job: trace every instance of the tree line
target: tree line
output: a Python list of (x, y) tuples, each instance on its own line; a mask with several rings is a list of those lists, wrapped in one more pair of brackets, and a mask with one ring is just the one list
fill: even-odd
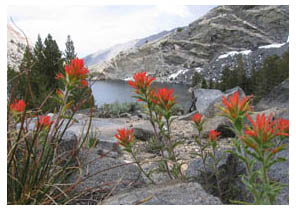
[(222, 91), (233, 88), (237, 86), (241, 87), (247, 95), (253, 94), (255, 96), (254, 100), (256, 102), (271, 91), (274, 87), (289, 77), (289, 53), (287, 52), (281, 57), (277, 55), (270, 56), (265, 59), (263, 64), (261, 68), (257, 69), (253, 67), (249, 75), (248, 75), (246, 70), (244, 68), (243, 60), (241, 56), (238, 56), (237, 60), (237, 64), (235, 68), (231, 69), (227, 66), (223, 69), (220, 81), (216, 82), (212, 80), (206, 81), (199, 72), (194, 74), (192, 82), (192, 86), (196, 86), (207, 89), (218, 89)]
[[(39, 34), (33, 50), (32, 50), (27, 46), (24, 53), (23, 58), (18, 71), (8, 66), (7, 78), (8, 82), (8, 94), (13, 95), (9, 98), (26, 98), (26, 102), (29, 109), (40, 107), (43, 112), (54, 112), (57, 106), (57, 102), (54, 96), (56, 92), (63, 84), (55, 78), (58, 73), (63, 73), (65, 64), (69, 64), (71, 59), (77, 58), (73, 41), (71, 39), (70, 35), (67, 36), (66, 47), (64, 52), (60, 51), (57, 43), (49, 33), (43, 42)], [(91, 90), (89, 87), (77, 91), (71, 96), (74, 103), (81, 97), (91, 96), (90, 102), (85, 104), (83, 108), (87, 108), (94, 103), (94, 101)]]

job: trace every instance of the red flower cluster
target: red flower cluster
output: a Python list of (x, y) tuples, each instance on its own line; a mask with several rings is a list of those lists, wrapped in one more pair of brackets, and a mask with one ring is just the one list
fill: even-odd
[(252, 125), (252, 128), (246, 125), (245, 128), (245, 135), (251, 137), (255, 140), (254, 141), (258, 143), (260, 142), (264, 143), (268, 141), (277, 136), (288, 136), (289, 126), (289, 121), (287, 120), (281, 119), (278, 121), (275, 120), (271, 121), (272, 117), (272, 112), (266, 120), (265, 113), (261, 114), (263, 115), (257, 114), (256, 119), (256, 123), (254, 122), (252, 118), (248, 115), (247, 116)]
[(121, 129), (117, 129), (118, 134), (115, 134), (115, 137), (119, 140), (119, 144), (121, 144), (123, 146), (127, 146), (131, 144), (132, 142), (133, 144), (134, 138), (134, 133), (133, 129), (127, 129), (123, 128)]
[(279, 119), (277, 126), (278, 130), (279, 130), (277, 134), (277, 135), (282, 136), (289, 136), (289, 120), (283, 119)]
[(15, 100), (13, 104), (10, 104), (10, 110), (14, 113), (20, 113), (24, 111), (25, 107), (26, 106), (24, 101), (22, 100)]
[(42, 127), (46, 127), (47, 128), (52, 124), (55, 122), (53, 120), (52, 122), (50, 116), (41, 116), (39, 119), (39, 123), (41, 126)]
[(193, 122), (197, 125), (199, 125), (201, 123), (202, 115), (202, 114), (197, 113), (191, 118)]
[[(173, 89), (169, 89), (169, 90), (165, 87), (166, 88), (159, 89), (158, 88), (157, 93), (154, 94), (155, 98), (152, 102), (159, 105), (159, 106), (163, 108), (167, 111), (171, 109), (171, 108), (175, 103), (175, 97), (172, 96), (173, 91), (174, 91)], [(158, 100), (155, 100), (156, 99)]]
[(84, 67), (84, 63), (83, 59), (81, 59), (75, 58), (77, 59), (73, 59), (70, 61), (70, 65), (65, 65), (65, 72), (70, 76), (78, 77), (82, 77), (88, 73), (89, 71)]
[(220, 108), (225, 116), (226, 116), (232, 120), (236, 119), (238, 117), (244, 116), (249, 110), (250, 112), (252, 108), (251, 107), (249, 104), (252, 97), (252, 96), (243, 97), (240, 101), (239, 98), (239, 93), (237, 90), (234, 94), (228, 97), (228, 101), (224, 95), (222, 97), (222, 101), (225, 107), (226, 108), (220, 107)]
[(217, 141), (218, 139), (218, 137), (221, 133), (215, 130), (210, 130), (208, 136), (209, 140), (213, 142), (213, 141)]
[[(76, 58), (71, 60), (69, 65), (65, 65), (65, 70), (66, 76), (68, 76), (72, 82), (74, 80), (76, 81), (78, 80), (82, 86), (88, 86), (88, 82), (85, 80), (89, 71), (84, 67), (84, 61), (85, 60)], [(65, 78), (63, 74), (62, 73), (58, 73), (56, 76), (56, 79), (63, 79)]]
[(156, 78), (150, 77), (147, 74), (146, 76), (146, 72), (138, 72), (140, 73), (135, 73), (133, 77), (134, 81), (128, 81), (128, 83), (131, 87), (135, 88), (137, 93), (140, 93), (140, 91), (144, 92), (146, 91), (148, 87), (150, 87), (152, 83), (155, 79)]

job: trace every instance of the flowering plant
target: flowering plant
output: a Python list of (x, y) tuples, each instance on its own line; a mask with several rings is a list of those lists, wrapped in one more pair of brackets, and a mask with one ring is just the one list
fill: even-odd
[[(243, 97), (240, 101), (238, 92), (236, 92), (231, 96), (229, 96), (228, 101), (223, 95), (222, 100), (224, 107), (219, 107), (222, 111), (222, 115), (226, 116), (233, 125), (236, 137), (233, 141), (236, 149), (236, 151), (229, 151), (240, 159), (245, 164), (247, 171), (247, 175), (242, 177), (242, 180), (253, 195), (255, 204), (273, 204), (277, 195), (282, 189), (284, 185), (280, 183), (270, 180), (268, 172), (271, 166), (279, 162), (285, 161), (285, 159), (281, 157), (276, 157), (275, 154), (286, 148), (287, 144), (281, 142), (283, 139), (288, 136), (289, 124), (288, 120), (282, 119), (277, 120), (273, 119), (273, 115), (271, 113), (266, 119), (265, 114), (257, 114), (255, 122), (249, 115), (251, 110), (250, 101), (251, 97)], [(247, 117), (252, 126), (245, 125), (243, 128), (243, 123), (246, 117)], [(277, 137), (281, 140), (279, 142), (275, 141)], [(260, 169), (256, 169), (259, 165)]]
[(134, 133), (133, 129), (129, 129), (123, 128), (121, 129), (117, 129), (117, 133), (115, 134), (115, 138), (117, 138), (119, 142), (119, 144), (123, 146), (124, 150), (131, 154), (135, 161), (135, 162), (142, 173), (154, 184), (156, 183), (151, 179), (149, 174), (145, 172), (137, 158), (137, 157), (134, 150), (133, 151), (134, 137)]
[[(134, 88), (136, 94), (134, 97), (143, 102), (151, 124), (154, 130), (154, 139), (159, 146), (162, 159), (160, 167), (165, 169), (171, 179), (184, 176), (181, 172), (181, 167), (182, 163), (179, 163), (174, 150), (176, 146), (183, 142), (174, 142), (171, 138), (171, 129), (170, 129), (172, 121), (172, 110), (176, 103), (173, 94), (173, 89), (163, 88), (158, 88), (157, 90), (152, 87), (152, 83), (154, 82), (155, 78), (151, 77), (144, 72), (138, 72), (133, 77), (134, 81), (128, 81), (129, 85)], [(170, 168), (168, 162), (174, 163)]]
[[(205, 120), (202, 114), (196, 113), (191, 119), (195, 128), (198, 130), (198, 134), (199, 135), (195, 136), (195, 141), (199, 148), (198, 152), (193, 153), (201, 158), (203, 166), (203, 171), (201, 171), (205, 180), (205, 188), (207, 192), (212, 186), (209, 185), (209, 179), (212, 179), (209, 175), (207, 167), (208, 168), (212, 168), (214, 171), (214, 175), (216, 180), (218, 192), (218, 195), (222, 201), (223, 199), (223, 195), (220, 182), (218, 165), (221, 159), (222, 158), (218, 159), (216, 154), (218, 149), (218, 144), (219, 136), (221, 133), (215, 130), (210, 130), (208, 133), (208, 138), (206, 141), (202, 141), (201, 134), (203, 130), (203, 124)], [(207, 162), (208, 157), (212, 159), (212, 162)]]
[[(73, 144), (72, 151), (64, 151), (60, 143), (66, 130), (72, 121), (75, 112), (68, 116), (65, 112), (69, 110), (71, 105), (77, 105), (68, 99), (75, 89), (87, 86), (86, 80), (88, 71), (84, 66), (82, 59), (73, 59), (70, 64), (65, 66), (65, 72), (56, 74), (56, 79), (61, 80), (65, 88), (56, 90), (56, 95), (54, 96), (60, 105), (58, 113), (53, 117), (46, 115), (40, 115), (40, 110), (26, 110), (26, 94), (24, 100), (13, 100), (13, 92), (10, 100), (13, 103), (8, 103), (7, 136), (7, 194), (8, 204), (38, 204), (65, 203), (71, 200), (69, 194), (78, 183), (65, 185), (66, 178), (78, 168), (71, 165), (76, 158), (76, 154), (86, 139), (87, 133), (80, 144)], [(65, 119), (69, 120), (64, 127)], [(31, 122), (36, 120), (35, 125)]]

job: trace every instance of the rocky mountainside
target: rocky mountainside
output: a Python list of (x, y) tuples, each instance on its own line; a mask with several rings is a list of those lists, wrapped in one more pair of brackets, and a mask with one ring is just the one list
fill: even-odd
[(130, 48), (134, 47), (138, 41), (139, 40), (133, 40), (126, 43), (116, 45), (112, 47), (102, 50), (100, 50), (96, 52), (85, 57), (84, 58), (85, 64), (89, 66), (96, 65), (96, 66), (109, 61), (118, 54), (122, 51), (127, 50)]
[[(8, 66), (16, 70), (18, 70), (18, 66), (19, 66), (23, 57), (24, 52), (27, 44), (27, 42), (24, 36), (16, 29), (10, 24), (8, 24), (7, 27), (7, 62)], [(28, 40), (30, 45), (32, 46), (30, 40)]]
[(106, 78), (115, 79), (125, 79), (131, 77), (136, 71), (146, 71), (155, 76), (160, 81), (169, 81), (186, 83), (190, 83), (194, 72), (200, 72), (208, 78), (213, 78), (218, 79), (224, 65), (235, 66), (236, 55), (243, 55), (243, 61), (246, 60), (247, 66), (255, 63), (259, 65), (263, 62), (263, 58), (269, 55), (276, 54), (281, 55), (284, 51), (288, 50), (288, 46), (287, 42), (289, 34), (289, 6), (249, 6), (219, 6), (213, 9), (204, 16), (185, 27), (179, 30), (175, 30), (163, 37), (154, 41), (146, 43), (145, 45), (122, 52), (115, 57), (102, 68), (94, 68), (93, 71), (103, 72)]
[(120, 54), (122, 52), (127, 51), (130, 49), (140, 47), (150, 42), (158, 39), (164, 36), (169, 33), (171, 32), (169, 31), (162, 31), (162, 32), (140, 39), (133, 40), (125, 43), (116, 45), (112, 47), (102, 50), (100, 50), (96, 52), (85, 57), (84, 58), (85, 64), (90, 67), (91, 71), (93, 69), (103, 69), (108, 66), (108, 64), (111, 60), (113, 58)]

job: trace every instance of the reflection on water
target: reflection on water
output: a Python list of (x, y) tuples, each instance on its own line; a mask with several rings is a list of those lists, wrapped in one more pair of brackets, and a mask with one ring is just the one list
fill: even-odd
[[(96, 105), (99, 107), (105, 103), (110, 104), (116, 102), (116, 101), (120, 103), (127, 102), (134, 102), (137, 100), (131, 96), (136, 95), (133, 91), (134, 89), (130, 87), (126, 81), (116, 80), (106, 80), (104, 81), (94, 81), (92, 84), (92, 90), (95, 100)], [(186, 90), (188, 90), (188, 86), (180, 84), (163, 83), (159, 83), (155, 82), (153, 84), (157, 87), (161, 88), (165, 87), (172, 88), (174, 89), (174, 93), (177, 97), (176, 99), (177, 103), (184, 105), (191, 101), (191, 94)]]

